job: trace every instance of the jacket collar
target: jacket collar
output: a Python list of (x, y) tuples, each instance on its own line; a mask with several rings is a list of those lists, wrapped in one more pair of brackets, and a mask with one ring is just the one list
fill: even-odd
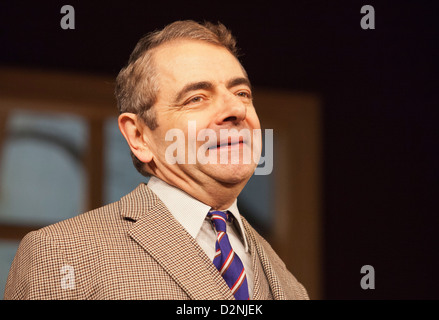
[[(160, 199), (175, 218), (179, 221), (192, 237), (196, 238), (211, 207), (183, 191), (152, 175), (147, 185), (148, 189), (152, 190), (155, 195)], [(237, 204), (236, 198), (232, 205), (227, 210), (233, 215), (236, 228), (241, 235), (245, 251), (248, 252), (248, 244)]]
[[(191, 299), (200, 300), (231, 300), (235, 299), (224, 280), (218, 272), (213, 264), (195, 240), (172, 215), (159, 198), (144, 184), (140, 184), (136, 189), (121, 199), (120, 203), (121, 216), (134, 222), (128, 231), (129, 235), (153, 257), (187, 293)], [(279, 300), (285, 299), (285, 295), (278, 278), (261, 244), (261, 239), (246, 220), (242, 217), (243, 224), (249, 244), (249, 248), (254, 260), (258, 256), (264, 270), (260, 270), (267, 278), (274, 299)], [(257, 281), (254, 288), (254, 298), (260, 295)]]
[(146, 184), (142, 183), (138, 187), (128, 194), (121, 198), (120, 203), (120, 212), (123, 218), (130, 220), (136, 221), (138, 220), (154, 207), (156, 206), (159, 200), (157, 196), (148, 188)]
[(250, 251), (253, 257), (253, 265), (255, 269), (257, 265), (255, 259), (259, 259), (261, 263), (263, 270), (254, 270), (255, 279), (254, 290), (254, 296), (255, 300), (259, 296), (264, 296), (263, 292), (260, 292), (264, 289), (259, 286), (258, 276), (259, 277), (267, 276), (266, 277), (274, 300), (285, 300), (286, 296), (276, 273), (265, 251), (262, 246), (261, 242), (265, 241), (250, 225), (243, 217), (242, 221), (243, 221), (244, 228), (250, 244)]
[(134, 221), (128, 232), (130, 236), (152, 256), (180, 286), (187, 293), (191, 299), (203, 300), (220, 299), (218, 300), (235, 299), (224, 280), (218, 272), (213, 264), (195, 240), (172, 215), (162, 202), (145, 184), (141, 184), (132, 192), (121, 199), (121, 215), (126, 219)]

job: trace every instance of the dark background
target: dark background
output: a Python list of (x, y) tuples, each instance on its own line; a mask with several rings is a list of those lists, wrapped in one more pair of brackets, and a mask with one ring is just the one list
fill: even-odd
[[(255, 87), (272, 87), (319, 94), (323, 103), (323, 145), (324, 283), (324, 299), (439, 299), (438, 217), (439, 169), (438, 139), (438, 69), (439, 11), (435, 1), (309, 1), (275, 1), (251, 2), (202, 1), (198, 2), (138, 1), (69, 1), (1, 2), (0, 7), (0, 64), (99, 73), (115, 76), (142, 35), (175, 20), (187, 19), (221, 21), (233, 31), (244, 54), (242, 61)], [(362, 290), (360, 286), (360, 267), (367, 264), (375, 268), (376, 290)], [(376, 30), (362, 30), (360, 8), (367, 4), (375, 6)], [(62, 30), (60, 9), (67, 3), (75, 8), (75, 30)]]

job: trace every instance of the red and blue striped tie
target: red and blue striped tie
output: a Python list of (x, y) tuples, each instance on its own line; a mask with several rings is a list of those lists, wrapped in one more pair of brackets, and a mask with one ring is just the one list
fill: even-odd
[(217, 233), (217, 238), (215, 247), (216, 251), (213, 261), (214, 264), (221, 274), (237, 300), (248, 300), (249, 298), (248, 286), (244, 267), (239, 257), (232, 249), (226, 230), (226, 221), (230, 221), (232, 217), (229, 212), (216, 211), (212, 211), (207, 214), (209, 215)]

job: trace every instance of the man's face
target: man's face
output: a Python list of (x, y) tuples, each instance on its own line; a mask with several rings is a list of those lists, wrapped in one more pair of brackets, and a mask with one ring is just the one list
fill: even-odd
[[(260, 141), (253, 141), (253, 135), (248, 139), (237, 138), (240, 143), (229, 143), (238, 135), (231, 133), (232, 140), (219, 133), (232, 132), (223, 130), (237, 129), (251, 132), (255, 129), (260, 129), (260, 123), (253, 105), (250, 84), (238, 60), (225, 48), (199, 41), (189, 40), (176, 40), (156, 48), (153, 54), (159, 88), (157, 99), (154, 108), (158, 125), (157, 129), (144, 131), (145, 138), (152, 153), (157, 176), (171, 183), (179, 180), (193, 182), (201, 185), (213, 181), (229, 184), (246, 183), (253, 173), (258, 159), (243, 161), (243, 154), (252, 154), (257, 144), (260, 151)], [(185, 135), (184, 148), (186, 154), (184, 163), (170, 164), (166, 156), (173, 141), (165, 141), (166, 134), (177, 128)], [(204, 130), (216, 134), (215, 142), (210, 139), (187, 143), (195, 126), (197, 135)], [(189, 163), (188, 154), (195, 155), (198, 150), (204, 155), (216, 155), (216, 161), (202, 162), (197, 156), (195, 163)], [(220, 154), (227, 154), (227, 161), (220, 161)], [(195, 154), (193, 149), (189, 145), (196, 145)]]

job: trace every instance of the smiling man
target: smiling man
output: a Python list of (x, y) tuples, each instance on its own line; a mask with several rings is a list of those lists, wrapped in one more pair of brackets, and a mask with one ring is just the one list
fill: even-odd
[[(249, 224), (240, 214), (237, 205), (237, 197), (255, 170), (261, 148), (260, 135), (245, 134), (260, 130), (260, 123), (253, 104), (250, 81), (238, 59), (234, 38), (222, 24), (201, 24), (191, 21), (177, 21), (156, 32), (148, 34), (140, 40), (131, 55), (128, 63), (119, 74), (116, 85), (116, 96), (120, 113), (119, 127), (130, 148), (134, 164), (140, 173), (151, 177), (148, 184), (143, 184), (117, 202), (31, 233), (24, 238), (12, 265), (5, 292), (5, 299), (309, 299), (305, 289), (288, 270), (270, 246)], [(176, 157), (177, 161), (169, 161), (170, 150), (184, 152)], [(169, 132), (176, 132), (184, 137), (183, 142), (173, 139)], [(248, 154), (256, 156), (248, 161)]]

